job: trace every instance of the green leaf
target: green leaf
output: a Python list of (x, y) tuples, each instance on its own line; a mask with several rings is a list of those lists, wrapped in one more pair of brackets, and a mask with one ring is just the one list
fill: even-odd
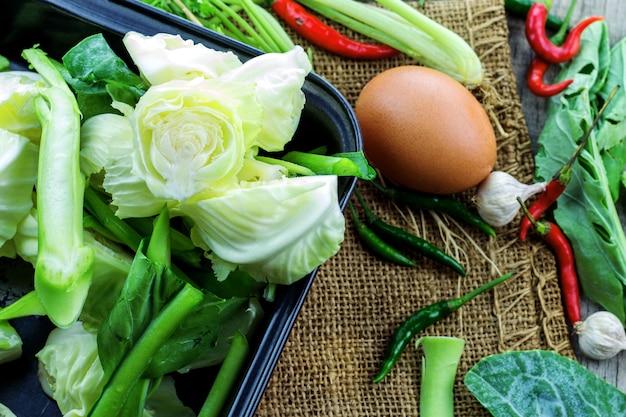
[(488, 356), (480, 361), (466, 374), (464, 382), (467, 387), (483, 406), (489, 410), (494, 417), (570, 417), (615, 416), (626, 414), (626, 395), (579, 364), (554, 352), (537, 350), (512, 352)]
[(62, 61), (64, 67), (63, 74), (65, 78), (80, 98), (81, 112), (88, 117), (105, 112), (113, 112), (112, 108), (107, 109), (104, 104), (107, 100), (110, 107), (111, 101), (122, 102), (133, 106), (144, 92), (147, 87), (141, 77), (131, 70), (109, 45), (102, 34), (95, 34), (84, 39), (72, 48), (63, 56)]
[[(624, 321), (626, 317), (624, 306), (624, 287), (626, 283), (626, 238), (613, 199), (614, 184), (619, 178), (611, 180), (608, 175), (615, 176), (615, 169), (608, 171), (603, 162), (608, 154), (602, 151), (598, 142), (599, 134), (593, 133), (573, 169), (570, 183), (557, 201), (554, 217), (571, 242), (575, 255), (580, 284), (585, 295)], [(596, 94), (614, 88), (606, 82), (615, 78), (615, 68), (607, 66), (612, 63), (608, 45), (606, 24), (596, 22), (583, 32), (581, 51), (559, 74), (558, 79), (573, 78), (574, 82), (563, 94), (553, 97), (549, 103), (547, 120), (538, 139), (539, 149), (535, 158), (537, 179), (544, 180), (551, 178), (568, 159), (591, 124), (601, 100)], [(608, 148), (621, 159), (622, 152), (616, 147)]]
[(93, 417), (116, 415), (124, 407), (127, 400), (135, 401), (140, 392), (136, 385), (143, 380), (142, 375), (158, 349), (175, 331), (192, 310), (199, 304), (203, 296), (200, 291), (176, 277), (169, 267), (170, 262), (169, 249), (169, 215), (165, 206), (156, 221), (152, 235), (146, 249), (147, 239), (142, 240), (119, 298), (106, 321), (101, 326), (97, 334), (98, 352), (107, 383), (89, 415)]
[(176, 371), (185, 367), (214, 348), (221, 330), (228, 319), (235, 315), (244, 315), (248, 305), (248, 299), (237, 297), (229, 299), (222, 299), (207, 292), (198, 307), (191, 312), (187, 318), (158, 350), (151, 359), (150, 363), (143, 376), (149, 378), (157, 378), (165, 374)]

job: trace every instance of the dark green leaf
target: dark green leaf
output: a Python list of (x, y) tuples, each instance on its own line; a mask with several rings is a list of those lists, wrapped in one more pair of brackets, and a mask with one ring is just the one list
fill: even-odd
[(590, 417), (619, 416), (626, 415), (626, 395), (576, 362), (551, 351), (528, 351), (510, 352), (488, 356), (477, 363), (466, 375), (464, 381), (466, 386), (484, 407), (495, 417)]
[[(626, 317), (624, 306), (624, 287), (626, 283), (626, 238), (614, 204), (608, 172), (603, 163), (603, 154), (598, 146), (596, 134), (592, 134), (585, 149), (574, 166), (571, 180), (564, 194), (558, 198), (554, 217), (571, 242), (575, 253), (577, 269), (581, 286), (586, 296), (624, 321)], [(608, 68), (611, 61), (608, 45), (606, 24), (598, 23), (590, 26), (583, 34), (581, 51), (569, 65), (565, 66), (558, 78), (563, 79), (571, 78), (575, 81), (563, 94), (553, 97), (549, 103), (547, 120), (538, 139), (539, 149), (536, 156), (536, 176), (540, 179), (550, 179), (562, 166), (573, 152), (581, 138), (591, 125), (597, 111), (597, 105), (601, 100), (595, 93), (605, 90), (606, 81), (614, 78)]]
[(172, 336), (162, 345), (153, 357), (143, 377), (155, 378), (185, 367), (202, 355), (206, 354), (214, 345), (223, 326), (232, 316), (244, 314), (248, 304), (248, 299), (236, 297), (226, 300), (207, 293), (198, 307), (190, 313), (186, 320), (182, 323)]

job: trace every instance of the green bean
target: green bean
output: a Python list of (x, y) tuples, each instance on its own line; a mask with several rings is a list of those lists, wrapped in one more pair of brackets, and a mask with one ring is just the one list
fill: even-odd
[(479, 229), (491, 236), (496, 236), (494, 229), (487, 223), (474, 211), (458, 200), (449, 196), (443, 196), (439, 195), (422, 193), (406, 189), (385, 187), (375, 181), (371, 181), (382, 193), (395, 202), (405, 204), (413, 208), (421, 210), (431, 210), (447, 214)]
[(404, 350), (405, 347), (416, 334), (421, 331), (452, 314), (469, 301), (478, 295), (492, 288), (513, 276), (513, 273), (508, 273), (497, 278), (470, 292), (459, 298), (451, 299), (437, 302), (421, 309), (416, 312), (400, 325), (394, 333), (389, 344), (384, 360), (379, 372), (374, 379), (375, 384), (380, 382), (392, 369)]
[(364, 200), (360, 192), (355, 189), (355, 193), (364, 210), (367, 223), (372, 230), (380, 236), (383, 240), (387, 240), (397, 244), (402, 244), (406, 245), (411, 249), (450, 268), (462, 276), (466, 276), (466, 270), (458, 261), (430, 242), (406, 231), (402, 228), (391, 225), (385, 222), (372, 211)]
[(351, 202), (349, 202), (349, 208), (358, 233), (362, 241), (374, 252), (380, 256), (399, 265), (405, 266), (416, 267), (415, 263), (400, 252), (385, 242), (377, 235), (364, 223), (359, 219)]

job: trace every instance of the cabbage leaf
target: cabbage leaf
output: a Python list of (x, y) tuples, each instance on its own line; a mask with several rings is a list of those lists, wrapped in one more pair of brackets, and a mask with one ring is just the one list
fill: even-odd
[(465, 376), (464, 383), (481, 404), (495, 417), (586, 417), (595, 416), (600, 417), (626, 415), (626, 395), (573, 360), (562, 356), (555, 352), (537, 350), (533, 351), (515, 351), (487, 356), (478, 362)]

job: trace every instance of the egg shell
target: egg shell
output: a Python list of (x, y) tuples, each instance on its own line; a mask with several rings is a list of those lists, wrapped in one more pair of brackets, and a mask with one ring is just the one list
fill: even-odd
[(356, 102), (355, 113), (362, 132), (363, 149), (368, 161), (382, 173), (384, 177), (399, 185), (419, 191), (440, 194), (450, 194), (465, 191), (479, 184), (492, 171), (496, 161), (496, 140), (494, 131), (486, 112), (475, 96), (460, 83), (442, 72), (422, 66), (405, 65), (383, 71), (370, 80), (362, 90)]

